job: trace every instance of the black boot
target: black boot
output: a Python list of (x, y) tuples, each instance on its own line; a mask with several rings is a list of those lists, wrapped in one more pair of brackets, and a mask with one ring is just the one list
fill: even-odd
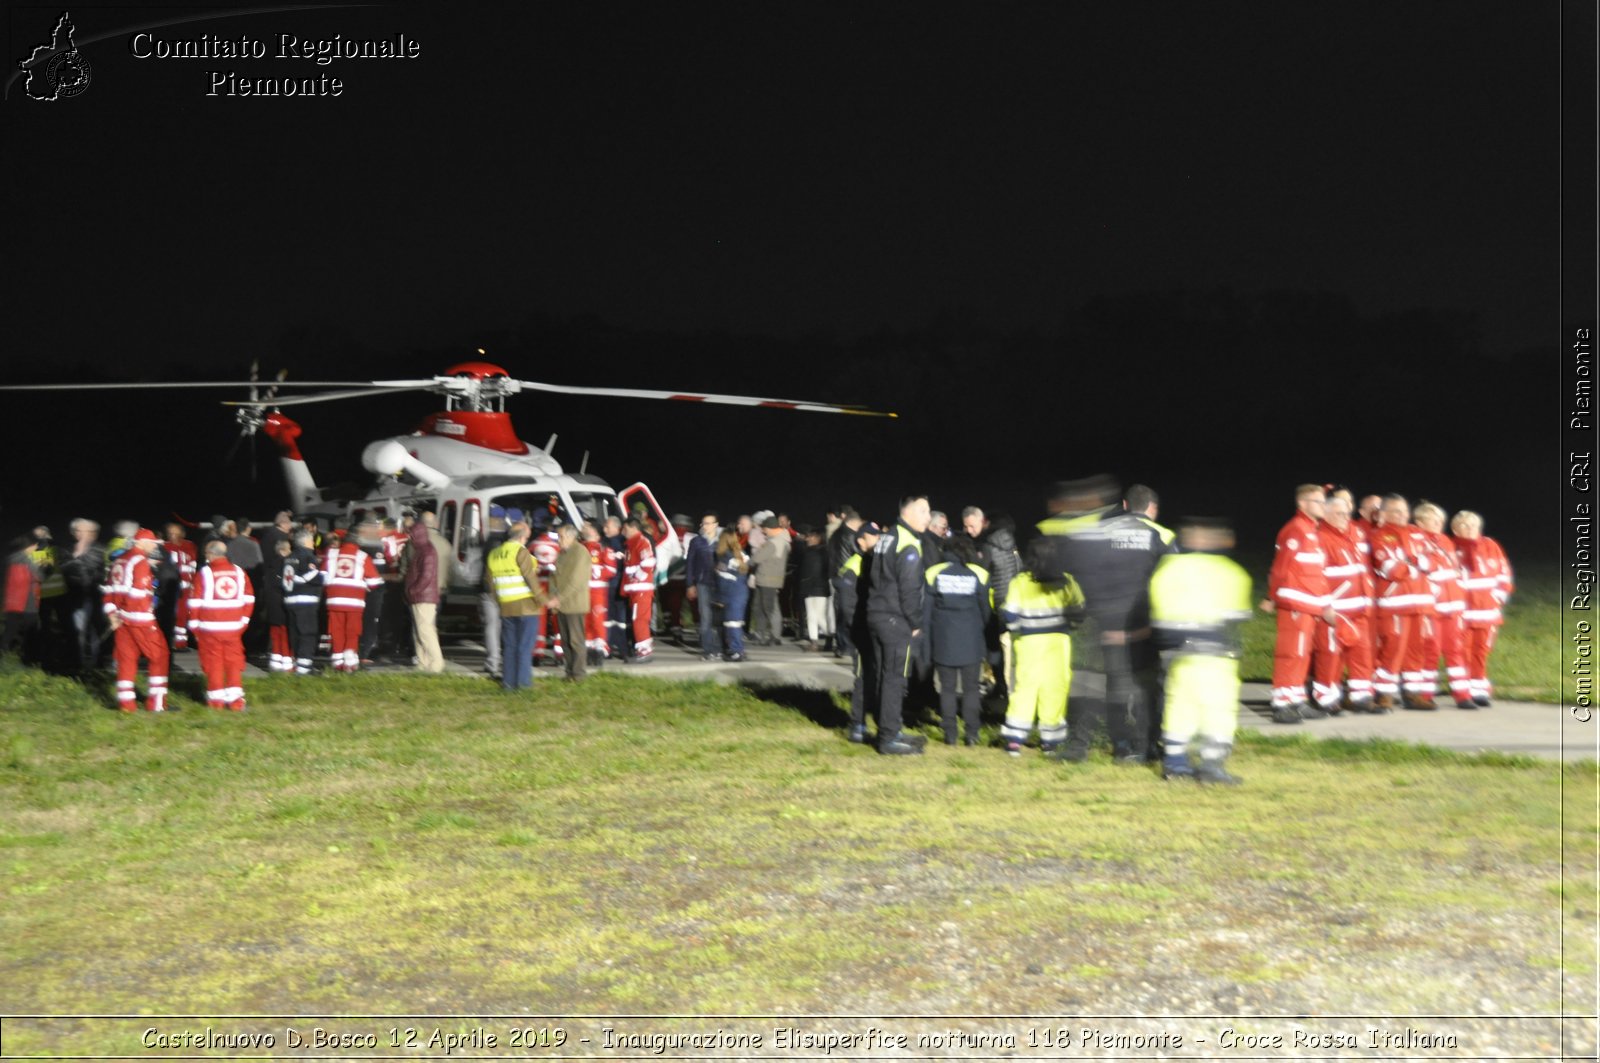
[(1241, 784), (1243, 780), (1226, 771), (1226, 760), (1231, 751), (1231, 744), (1207, 741), (1202, 747), (1199, 762), (1195, 767), (1195, 781), (1208, 784), (1232, 786)]

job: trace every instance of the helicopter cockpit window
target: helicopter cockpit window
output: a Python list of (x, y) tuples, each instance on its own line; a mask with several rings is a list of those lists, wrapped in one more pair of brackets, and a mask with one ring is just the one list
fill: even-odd
[(475, 501), (468, 501), (464, 507), (462, 515), (462, 531), (458, 551), (458, 560), (465, 560), (468, 553), (480, 547), (482, 539), (480, 506)]
[(583, 520), (592, 521), (597, 525), (602, 525), (607, 517), (621, 515), (615, 497), (607, 494), (572, 492), (571, 497)]
[(499, 495), (493, 498), (492, 503), (502, 507), (509, 513), (513, 510), (519, 511), (523, 519), (541, 527), (548, 525), (551, 516), (558, 514), (564, 522), (574, 522), (573, 516), (559, 494), (549, 491), (536, 491)]
[(452, 500), (445, 503), (442, 508), (439, 516), (440, 532), (444, 539), (452, 544), (456, 542), (457, 508), (456, 502)]

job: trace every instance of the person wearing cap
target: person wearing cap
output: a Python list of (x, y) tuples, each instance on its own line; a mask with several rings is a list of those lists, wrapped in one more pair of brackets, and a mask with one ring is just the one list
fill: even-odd
[(252, 583), (246, 571), (229, 558), (226, 544), (211, 541), (205, 547), (206, 563), (197, 572), (188, 595), (190, 628), (196, 639), (199, 658), (207, 683), (207, 703), (210, 708), (243, 711), (246, 706), (242, 678), (245, 661), (243, 634), (249, 624), (255, 600)]
[(867, 602), (870, 595), (875, 550), (883, 531), (876, 523), (863, 521), (856, 513), (851, 553), (840, 566), (833, 581), (834, 596), (842, 618), (841, 630), (849, 629), (852, 636), (848, 645), (852, 660), (853, 683), (851, 697), (851, 712), (848, 740), (862, 745), (867, 741), (866, 722), (869, 715), (877, 719), (880, 681), (872, 636), (867, 617)]
[(503, 660), (502, 685), (507, 690), (523, 689), (532, 685), (532, 660), (537, 618), (542, 615), (548, 601), (543, 581), (539, 577), (536, 564), (526, 547), (532, 529), (527, 523), (518, 520), (509, 527), (506, 540), (489, 553), (485, 567), (485, 582), (496, 595), (500, 610), (502, 629), (501, 639)]
[[(485, 588), (480, 595), (480, 616), (483, 626), (485, 651), (484, 670), (492, 675), (499, 676), (502, 670), (500, 613), (497, 599), (492, 588)], [(488, 527), (483, 549), (485, 560), (492, 551), (506, 540), (508, 522), (506, 509), (499, 505), (491, 505), (489, 509)]]
[(878, 752), (888, 755), (915, 755), (924, 752), (921, 738), (902, 731), (903, 704), (911, 671), (913, 641), (923, 632), (926, 585), (921, 535), (927, 530), (931, 512), (927, 495), (911, 494), (901, 499), (898, 523), (876, 545), (872, 584), (868, 594), (867, 612), (880, 674)]
[(780, 645), (782, 632), (781, 593), (785, 580), (790, 541), (788, 536), (782, 533), (776, 515), (770, 515), (760, 523), (766, 538), (753, 552), (755, 600), (750, 635), (755, 644)]
[(136, 683), (141, 658), (147, 662), (148, 694), (145, 707), (152, 712), (165, 712), (168, 676), (169, 652), (154, 615), (154, 581), (150, 558), (161, 546), (155, 532), (139, 527), (134, 533), (129, 546), (111, 563), (105, 583), (100, 588), (107, 625), (113, 634), (117, 677), (116, 683), (118, 706), (124, 712), (135, 712), (137, 704)]
[[(1233, 533), (1223, 522), (1191, 520), (1178, 533), (1182, 552), (1163, 556), (1150, 583), (1150, 620), (1160, 646), (1175, 651), (1167, 678), (1162, 731), (1162, 776), (1169, 780), (1191, 780), (1208, 784), (1237, 785), (1240, 780), (1225, 769), (1239, 715), (1239, 625), (1251, 617), (1251, 580), (1246, 571), (1226, 555), (1234, 541)], [(1198, 739), (1198, 757), (1191, 757), (1190, 746)]]

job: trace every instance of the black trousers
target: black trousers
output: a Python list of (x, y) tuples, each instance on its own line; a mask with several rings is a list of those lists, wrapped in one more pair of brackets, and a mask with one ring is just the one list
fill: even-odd
[(318, 649), (319, 625), (319, 603), (286, 604), (285, 609), (292, 653), (296, 660), (296, 669), (303, 674), (309, 671)]
[(869, 635), (850, 645), (853, 661), (854, 681), (851, 697), (851, 728), (864, 728), (868, 716), (879, 717), (880, 678), (873, 638)]
[(1151, 731), (1150, 710), (1157, 660), (1148, 639), (1120, 645), (1102, 644), (1106, 681), (1105, 711), (1107, 730), (1115, 757), (1145, 757), (1148, 752)]
[(364, 611), (362, 631), (359, 642), (359, 655), (362, 660), (372, 660), (383, 628), (384, 605), (388, 588), (381, 585), (368, 590)]
[(836, 655), (841, 656), (849, 654), (855, 647), (855, 638), (850, 629), (853, 618), (845, 613), (838, 603), (837, 596), (833, 601)]
[(879, 739), (886, 740), (896, 737), (902, 729), (904, 704), (908, 681), (911, 671), (912, 642), (911, 629), (907, 622), (897, 617), (871, 619), (869, 623), (879, 668)]
[(957, 680), (961, 685), (960, 705), (966, 738), (971, 742), (976, 742), (979, 733), (981, 705), (979, 677), (981, 669), (981, 661), (967, 665), (957, 666), (935, 665), (940, 691), (941, 720), (945, 742), (953, 745), (957, 740)]

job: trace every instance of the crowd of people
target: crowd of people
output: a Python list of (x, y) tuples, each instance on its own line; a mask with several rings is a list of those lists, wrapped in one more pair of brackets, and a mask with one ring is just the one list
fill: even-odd
[[(890, 755), (917, 755), (925, 742), (906, 722), (907, 711), (935, 710), (946, 743), (978, 744), (982, 695), (992, 693), (1006, 704), (999, 740), (1015, 756), (1036, 736), (1042, 752), (1080, 762), (1103, 731), (1118, 763), (1160, 762), (1165, 777), (1234, 782), (1225, 767), (1238, 711), (1238, 624), (1250, 616), (1250, 578), (1226, 556), (1234, 541), (1225, 524), (1194, 520), (1178, 534), (1160, 525), (1155, 491), (1102, 476), (1056, 484), (1024, 549), (1011, 519), (967, 506), (956, 528), (921, 495), (903, 498), (895, 520), (876, 524), (848, 505), (831, 506), (823, 526), (793, 525), (786, 515), (762, 510), (724, 525), (717, 513), (673, 517), (668, 532), (644, 512), (574, 525), (553, 512), (489, 509), (480, 598), (486, 668), (511, 690), (527, 687), (538, 664), (557, 664), (574, 683), (608, 660), (649, 663), (658, 634), (685, 646), (694, 637), (702, 660), (742, 662), (750, 645), (777, 645), (790, 627), (801, 648), (849, 659), (854, 677), (848, 738)], [(327, 529), (283, 511), (262, 528), (218, 515), (198, 545), (176, 521), (161, 534), (123, 521), (104, 545), (95, 521), (73, 520), (70, 543), (57, 546), (45, 527), (12, 544), (0, 649), (57, 671), (82, 674), (115, 664), (118, 707), (136, 710), (138, 662), (146, 662), (146, 709), (165, 711), (170, 654), (196, 648), (213, 708), (243, 710), (246, 653), (262, 653), (269, 671), (311, 675), (321, 658), (343, 673), (386, 657), (431, 673), (444, 670), (437, 614), (458, 559), (430, 511), (396, 520), (361, 515)], [(1339, 713), (1434, 709), (1440, 658), (1455, 705), (1468, 710), (1492, 704), (1487, 662), (1513, 586), (1511, 567), (1475, 512), (1456, 513), (1445, 536), (1443, 510), (1391, 494), (1354, 500), (1349, 490), (1306, 484), (1295, 490), (1296, 512), (1279, 534), (1262, 610), (1276, 615), (1272, 719), (1286, 725)], [(1086, 625), (1105, 676), (1104, 696), (1071, 698), (1074, 634)], [(676, 536), (681, 556), (659, 571), (654, 543)]]

